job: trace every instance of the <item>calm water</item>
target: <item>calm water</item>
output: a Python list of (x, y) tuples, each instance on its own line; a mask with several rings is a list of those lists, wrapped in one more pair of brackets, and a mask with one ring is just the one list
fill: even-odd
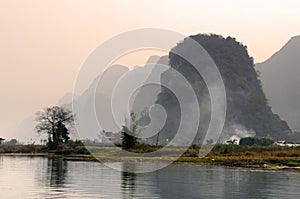
[(110, 199), (115, 198), (183, 198), (289, 198), (300, 198), (300, 173), (283, 171), (267, 171), (244, 169), (234, 169), (219, 167), (214, 167), (185, 164), (173, 164), (166, 168), (156, 172), (144, 174), (135, 174), (115, 171), (99, 163), (91, 162), (69, 162), (52, 159), (37, 157), (22, 157), (0, 156), (0, 198), (88, 198), (106, 198)]

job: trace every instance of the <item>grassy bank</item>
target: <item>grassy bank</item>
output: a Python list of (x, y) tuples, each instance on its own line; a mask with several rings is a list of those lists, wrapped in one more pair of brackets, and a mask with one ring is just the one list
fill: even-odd
[[(160, 147), (154, 147), (146, 145), (142, 145), (130, 150), (136, 154), (130, 155), (122, 153), (120, 148), (112, 147), (88, 146), (89, 151), (82, 144), (75, 144), (71, 145), (65, 145), (61, 146), (56, 150), (49, 151), (46, 146), (27, 145), (15, 146), (0, 146), (0, 153), (11, 154), (30, 154), (34, 155), (43, 154), (43, 156), (59, 157), (66, 160), (83, 161), (97, 161), (97, 158), (103, 161), (128, 161), (137, 160), (141, 161), (146, 160), (176, 160), (176, 162), (185, 162), (201, 164), (220, 165), (224, 166), (237, 167), (264, 168), (268, 168), (272, 169), (279, 168), (300, 168), (300, 148), (291, 148), (275, 146), (254, 146), (222, 145), (216, 145), (210, 153), (205, 158), (198, 158), (199, 148), (195, 146), (188, 149), (180, 158), (176, 159), (176, 153), (180, 152), (183, 149), (177, 148), (167, 148), (161, 151), (161, 157), (151, 157), (151, 155), (144, 155), (139, 153), (148, 153), (160, 149)], [(90, 150), (93, 154), (93, 156), (89, 154)]]

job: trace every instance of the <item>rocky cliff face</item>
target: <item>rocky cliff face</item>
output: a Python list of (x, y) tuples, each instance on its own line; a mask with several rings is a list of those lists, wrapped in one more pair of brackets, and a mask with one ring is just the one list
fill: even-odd
[(300, 104), (299, 106), (300, 98), (300, 58), (299, 54), (300, 48), (300, 36), (295, 36), (288, 41), (281, 49), (264, 62), (255, 65), (256, 69), (260, 71), (260, 78), (262, 82), (264, 90), (271, 106), (272, 106), (272, 110), (280, 115), (280, 117), (287, 121), (291, 128), (296, 131), (300, 131)]
[[(202, 45), (214, 60), (219, 70), (225, 85), (227, 97), (227, 115), (225, 125), (221, 139), (222, 140), (226, 139), (232, 135), (240, 132), (237, 126), (242, 127), (244, 132), (254, 131), (258, 137), (266, 136), (270, 136), (274, 138), (284, 138), (291, 131), (287, 123), (279, 118), (279, 116), (273, 113), (267, 101), (257, 74), (254, 68), (253, 59), (248, 55), (247, 48), (233, 38), (229, 37), (225, 38), (217, 35), (199, 35), (189, 36)], [(204, 134), (207, 130), (211, 115), (210, 110), (210, 99), (207, 87), (203, 79), (188, 62), (176, 54), (169, 53), (169, 63), (171, 67), (179, 71), (186, 78), (196, 91), (198, 100), (200, 104), (201, 118), (199, 122), (200, 126), (198, 134), (194, 143), (202, 142)], [(175, 96), (166, 88), (162, 87), (162, 90), (158, 96), (157, 103), (165, 107), (168, 115), (166, 123), (161, 132), (161, 139), (171, 139), (178, 129), (180, 118), (180, 110), (179, 103)], [(171, 82), (176, 81), (176, 77), (170, 80), (171, 69), (161, 74), (161, 82), (167, 81)], [(185, 47), (185, 40), (175, 47), (188, 52), (191, 50)], [(198, 52), (189, 52), (196, 55)], [(248, 136), (245, 134), (239, 136)]]

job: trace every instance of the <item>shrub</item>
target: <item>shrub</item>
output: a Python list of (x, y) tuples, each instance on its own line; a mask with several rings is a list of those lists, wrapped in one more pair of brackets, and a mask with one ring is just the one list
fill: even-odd
[(239, 144), (242, 146), (251, 146), (255, 145), (260, 146), (267, 146), (275, 144), (273, 140), (269, 138), (264, 138), (266, 137), (262, 138), (252, 137), (247, 137), (245, 138), (241, 138)]

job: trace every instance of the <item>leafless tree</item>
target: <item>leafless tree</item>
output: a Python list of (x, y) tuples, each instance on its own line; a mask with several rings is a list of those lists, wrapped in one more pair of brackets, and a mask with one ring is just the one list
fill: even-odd
[(35, 119), (37, 123), (36, 127), (36, 131), (39, 133), (47, 133), (48, 135), (48, 143), (50, 148), (52, 149), (56, 149), (59, 144), (63, 142), (65, 142), (69, 139), (67, 126), (71, 127), (74, 123), (74, 117), (71, 111), (63, 107), (55, 106), (54, 107), (48, 108), (44, 108), (43, 111), (40, 111), (36, 113), (36, 119)]

